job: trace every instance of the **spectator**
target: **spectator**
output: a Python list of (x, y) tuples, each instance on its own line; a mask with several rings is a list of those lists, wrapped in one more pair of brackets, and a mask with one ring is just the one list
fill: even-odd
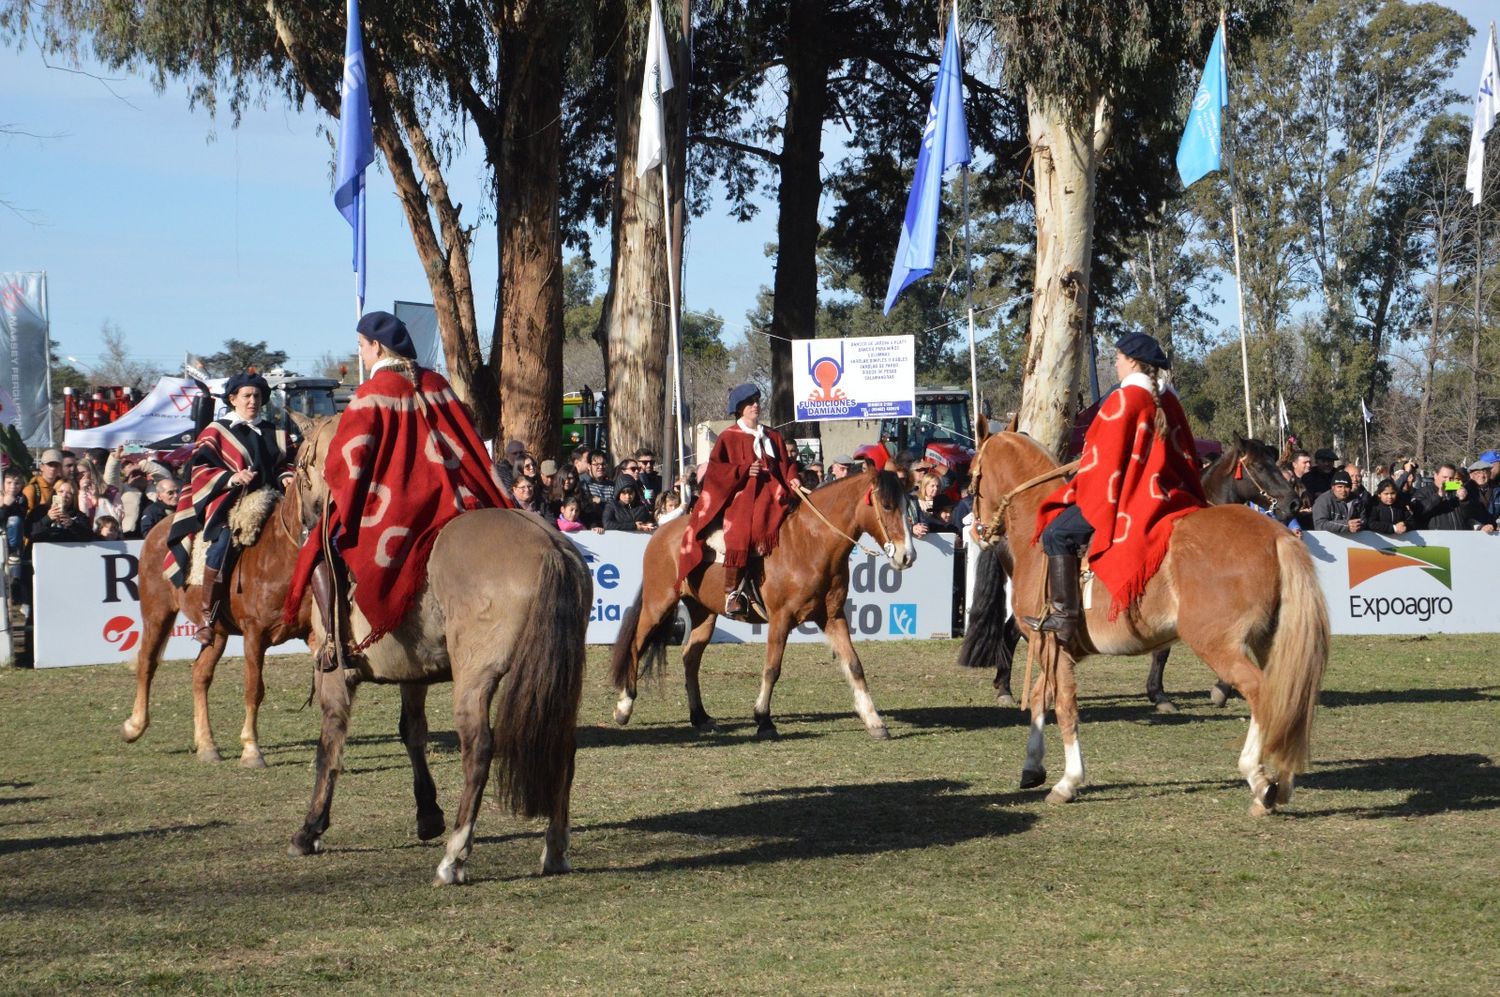
[(572, 453), (570, 460), (580, 479), (587, 479), (589, 475), (589, 465), (591, 450), (588, 446), (578, 446)]
[(617, 468), (615, 488), (618, 490), (622, 481), (627, 477), (641, 489), (643, 499), (650, 502), (651, 496), (646, 495), (644, 487), (640, 481), (641, 468), (639, 463), (633, 459), (627, 457)]
[(68, 541), (87, 541), (93, 539), (93, 530), (89, 517), (78, 510), (76, 486), (70, 481), (59, 480), (54, 488), (51, 502), (46, 506), (33, 510), (28, 521), (28, 533), (33, 543)]
[(65, 449), (61, 451), (61, 477), (76, 484), (77, 460), (76, 454), (70, 450)]
[(606, 530), (632, 532), (651, 532), (656, 528), (651, 516), (651, 509), (640, 500), (640, 487), (631, 477), (623, 476), (616, 482), (611, 501), (604, 507), (603, 524)]
[(634, 459), (640, 467), (639, 479), (645, 500), (651, 502), (661, 493), (663, 486), (662, 478), (658, 468), (657, 454), (650, 447), (642, 446), (635, 451)]
[(1493, 511), (1496, 491), (1490, 480), (1490, 463), (1482, 459), (1468, 465), (1469, 480), (1458, 492), (1462, 505), (1467, 528), (1493, 534), (1496, 528), (1496, 520)]
[(1345, 464), (1343, 469), (1350, 478), (1352, 483), (1352, 495), (1360, 500), (1363, 505), (1367, 506), (1370, 497), (1364, 482), (1363, 470), (1357, 462), (1351, 461)]
[(55, 485), (62, 477), (63, 457), (61, 451), (54, 448), (43, 451), (38, 467), (37, 474), (25, 485), (23, 492), (30, 512), (50, 505)]
[(933, 511), (934, 502), (941, 490), (941, 480), (938, 475), (922, 470), (917, 478), (914, 490), (915, 501), (919, 511), (923, 517), (930, 515)]
[(78, 460), (76, 468), (77, 502), (79, 510), (88, 516), (91, 526), (100, 516), (110, 516), (119, 522), (120, 508), (118, 502), (119, 490), (105, 485), (102, 480), (102, 475), (92, 458), (86, 457)]
[(167, 476), (156, 479), (153, 500), (142, 511), (139, 518), (139, 528), (140, 536), (145, 537), (157, 523), (172, 516), (176, 510), (179, 491), (178, 483), (175, 478)]
[(513, 491), (516, 483), (523, 477), (529, 479), (533, 485), (533, 494), (539, 497), (544, 494), (540, 484), (537, 462), (532, 454), (523, 451), (518, 457), (511, 461), (512, 474), (510, 483)]
[(655, 500), (654, 509), (657, 526), (663, 525), (683, 515), (686, 511), (682, 505), (681, 496), (677, 490), (660, 493)]
[(1318, 497), (1313, 506), (1314, 529), (1322, 531), (1351, 535), (1359, 532), (1364, 528), (1359, 502), (1352, 494), (1352, 483), (1346, 471), (1336, 471), (1331, 476), (1330, 489)]
[(539, 466), (538, 475), (539, 493), (546, 496), (550, 496), (555, 483), (558, 471), (557, 462), (551, 459), (541, 461)]
[(810, 469), (804, 469), (798, 473), (798, 479), (803, 489), (810, 490), (817, 488), (822, 482), (820, 475), (816, 472)]
[(1380, 480), (1376, 487), (1375, 499), (1366, 509), (1365, 526), (1367, 530), (1385, 535), (1402, 535), (1412, 528), (1413, 515), (1406, 500), (1390, 477)]
[(847, 455), (839, 455), (834, 457), (833, 461), (830, 467), (830, 476), (829, 481), (838, 480), (848, 476), (853, 458)]
[[(824, 480), (824, 465), (819, 461), (813, 461), (804, 466), (803, 474), (811, 473), (819, 484)], [(809, 485), (809, 489), (817, 485)]]
[(8, 564), (14, 565), (18, 563), (24, 547), (25, 527), (29, 507), (23, 491), (24, 487), (20, 473), (13, 470), (6, 470), (0, 485), (0, 523), (4, 523)]
[(539, 498), (536, 483), (531, 477), (519, 476), (514, 481), (512, 488), (512, 495), (520, 509), (540, 515), (545, 516), (547, 511)]
[[(581, 480), (583, 491), (594, 507), (594, 512), (601, 520), (606, 506), (614, 497), (615, 486), (608, 477), (608, 462), (604, 451), (595, 449), (589, 452), (589, 474), (587, 479)], [(585, 521), (591, 521), (591, 516), (585, 513)]]
[(1395, 464), (1401, 468), (1392, 477), (1399, 492), (1408, 497), (1413, 495), (1421, 483), (1421, 475), (1419, 466), (1415, 460), (1407, 458), (1399, 461)]
[(562, 498), (559, 512), (555, 519), (557, 527), (564, 533), (571, 533), (592, 530), (592, 532), (601, 534), (605, 532), (602, 526), (589, 527), (580, 518), (581, 499), (576, 493)]
[(506, 489), (511, 490), (513, 485), (515, 473), (514, 463), (520, 459), (525, 452), (525, 445), (520, 440), (511, 440), (505, 446), (503, 459), (496, 462), (496, 471)]
[(1337, 456), (1333, 450), (1326, 448), (1319, 448), (1313, 456), (1314, 466), (1301, 475), (1301, 480), (1310, 500), (1315, 501), (1317, 497), (1330, 490), (1334, 467)]
[(94, 523), (94, 531), (97, 538), (105, 540), (121, 540), (121, 525), (118, 519), (108, 514), (97, 517)]
[(560, 469), (554, 479), (551, 487), (548, 491), (549, 509), (553, 516), (560, 514), (562, 501), (570, 497), (579, 498), (581, 505), (587, 502), (587, 497), (582, 491), (579, 474), (575, 467), (570, 464)]
[(1435, 470), (1432, 482), (1418, 489), (1412, 501), (1413, 512), (1422, 530), (1450, 530), (1467, 529), (1463, 512), (1463, 500), (1458, 494), (1462, 486), (1457, 479), (1457, 467), (1450, 463), (1443, 463)]
[(945, 494), (940, 493), (934, 498), (931, 512), (925, 516), (923, 522), (929, 533), (957, 533), (958, 529), (953, 520), (953, 514), (955, 503)]

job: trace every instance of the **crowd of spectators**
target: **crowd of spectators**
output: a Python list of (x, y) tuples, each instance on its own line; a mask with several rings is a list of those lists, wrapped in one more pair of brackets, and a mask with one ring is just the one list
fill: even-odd
[(1340, 461), (1332, 449), (1320, 449), (1313, 453), (1297, 450), (1282, 468), (1288, 479), (1300, 484), (1306, 495), (1304, 512), (1298, 516), (1301, 528), (1349, 534), (1367, 531), (1396, 536), (1412, 530), (1464, 530), (1493, 534), (1500, 519), (1500, 490), (1493, 486), (1500, 473), (1500, 452), (1489, 450), (1467, 466), (1445, 461), (1424, 469), (1415, 459), (1401, 459), (1389, 464), (1379, 464), (1369, 474), (1355, 461)]

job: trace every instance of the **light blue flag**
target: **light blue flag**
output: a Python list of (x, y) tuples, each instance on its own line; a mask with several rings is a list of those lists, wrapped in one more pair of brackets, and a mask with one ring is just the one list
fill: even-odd
[(924, 126), (922, 141), (884, 307), (886, 315), (907, 286), (932, 272), (935, 261), (940, 199), (943, 173), (952, 166), (970, 163), (971, 156), (962, 96), (962, 66), (959, 48), (959, 28), (955, 3), (943, 50), (935, 91)]
[(368, 89), (357, 0), (348, 0), (347, 13), (348, 21), (336, 166), (334, 200), (336, 207), (353, 228), (353, 259), (358, 307), (362, 314), (365, 293), (366, 259), (365, 207), (366, 188), (364, 171), (374, 160), (373, 138)]
[(1221, 169), (1222, 147), (1222, 110), (1228, 104), (1227, 70), (1224, 55), (1223, 27), (1222, 23), (1214, 37), (1199, 85), (1194, 96), (1192, 106), (1176, 157), (1176, 164), (1184, 187), (1188, 187), (1207, 174)]

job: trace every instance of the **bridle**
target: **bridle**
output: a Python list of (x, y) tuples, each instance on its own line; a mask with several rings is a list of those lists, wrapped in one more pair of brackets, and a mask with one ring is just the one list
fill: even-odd
[(1258, 497), (1267, 501), (1267, 510), (1274, 514), (1278, 506), (1278, 500), (1269, 493), (1265, 485), (1256, 475), (1248, 462), (1250, 458), (1250, 454), (1241, 454), (1236, 461), (1237, 469), (1235, 477), (1238, 479), (1242, 474), (1249, 479), (1251, 483), (1258, 491)]
[[(894, 564), (895, 546), (884, 524), (883, 516), (876, 514), (876, 522), (881, 536), (882, 546), (879, 550), (865, 544), (862, 538), (856, 539), (834, 524), (812, 500), (812, 492), (798, 482), (796, 488), (804, 503), (832, 531), (868, 555), (878, 557), (883, 555)], [(867, 504), (875, 506), (875, 482), (868, 487), (864, 500)]]
[[(1001, 496), (992, 515), (986, 520), (976, 522), (973, 528), (977, 537), (982, 541), (992, 533), (998, 535), (1003, 534), (1002, 521), (1013, 499), (1035, 486), (1063, 477), (1080, 467), (1081, 460), (1075, 460), (1066, 464), (1055, 467), (1026, 480), (1012, 488)], [(972, 470), (969, 492), (977, 498), (983, 471), (982, 458), (988, 443), (1000, 434), (995, 434), (985, 438), (971, 463)]]

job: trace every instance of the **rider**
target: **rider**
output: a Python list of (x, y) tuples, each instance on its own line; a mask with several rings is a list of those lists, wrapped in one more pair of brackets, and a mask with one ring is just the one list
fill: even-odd
[[(511, 508), (466, 408), (440, 373), (417, 366), (415, 348), (405, 324), (388, 312), (367, 312), (357, 324), (359, 356), (371, 375), (356, 391), (327, 448), (322, 475), (329, 491), (322, 522), (303, 546), (285, 608), (286, 618), (294, 619), (305, 588), (310, 582), (326, 635), (319, 648), (319, 667), (332, 671), (341, 657), (346, 668), (355, 666), (358, 653), (399, 624), (426, 581), (426, 559), (441, 529), (458, 514), (479, 508)], [(353, 600), (371, 627), (367, 637), (346, 651), (333, 636), (335, 623), (347, 618), (335, 584), (334, 567), (353, 576)], [(325, 548), (342, 564), (331, 566), (323, 556)]]
[(1164, 558), (1172, 524), (1178, 518), (1207, 504), (1194, 455), (1194, 437), (1182, 408), (1164, 375), (1171, 364), (1154, 337), (1139, 332), (1127, 334), (1117, 342), (1116, 369), (1121, 383), (1101, 405), (1086, 434), (1076, 476), (1045, 499), (1039, 510), (1037, 531), (1048, 559), (1049, 605), (1041, 618), (1025, 617), (1027, 626), (1055, 633), (1064, 645), (1075, 643), (1081, 619), (1079, 579), (1079, 553), (1087, 548), (1091, 568), (1111, 594), (1110, 620), (1137, 599)]
[(199, 435), (194, 446), (188, 487), (181, 492), (169, 532), (164, 574), (177, 587), (186, 588), (189, 562), (189, 542), (195, 534), (208, 544), (196, 615), (201, 621), (195, 635), (201, 645), (213, 643), (213, 627), (228, 590), (229, 571), (224, 568), (231, 546), (230, 511), (248, 491), (270, 487), (283, 492), (293, 473), (287, 430), (271, 423), (264, 408), (269, 396), (269, 385), (258, 373), (242, 372), (227, 379), (224, 396), (231, 409), (227, 415), (210, 423)]
[(728, 411), (737, 421), (717, 437), (701, 482), (701, 495), (692, 510), (679, 555), (679, 583), (704, 561), (703, 541), (722, 514), (724, 556), (725, 616), (745, 620), (749, 605), (738, 584), (752, 549), (763, 557), (776, 547), (779, 528), (790, 507), (797, 475), (796, 463), (781, 435), (774, 428), (760, 425), (760, 391), (752, 384), (741, 384), (729, 392)]

